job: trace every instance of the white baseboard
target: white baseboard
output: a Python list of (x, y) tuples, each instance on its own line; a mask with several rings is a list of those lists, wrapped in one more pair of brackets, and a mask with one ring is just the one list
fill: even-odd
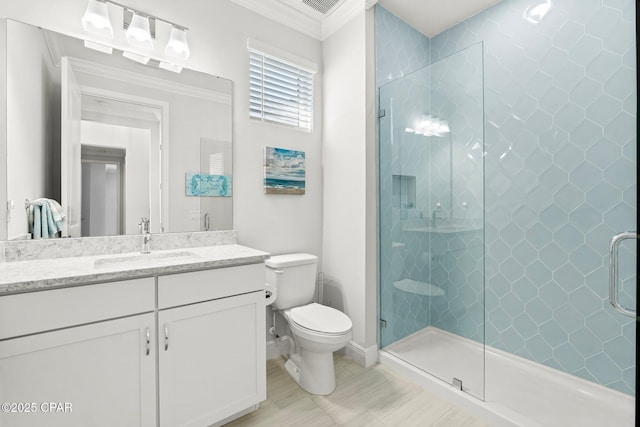
[[(365, 348), (354, 342), (350, 341), (345, 348), (340, 351), (360, 365), (366, 367), (370, 367), (378, 363), (378, 349), (377, 345), (372, 346)], [(268, 340), (266, 344), (266, 359), (269, 360), (276, 359), (289, 354), (290, 344), (288, 335), (274, 340)]]
[(289, 353), (289, 340), (288, 336), (284, 336), (276, 339), (268, 340), (266, 344), (266, 359), (269, 360), (276, 359), (280, 357)]
[(378, 349), (377, 345), (372, 346), (365, 348), (358, 344), (353, 341), (350, 341), (345, 348), (345, 352), (348, 357), (353, 360), (360, 365), (368, 368), (374, 365), (378, 362)]

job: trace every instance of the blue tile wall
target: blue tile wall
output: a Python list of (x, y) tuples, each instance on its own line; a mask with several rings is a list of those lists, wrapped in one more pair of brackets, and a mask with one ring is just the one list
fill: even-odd
[(403, 21), (382, 7), (376, 5), (375, 14), (376, 48), (376, 72), (377, 86), (379, 87), (388, 82), (413, 72), (422, 68), (430, 63), (430, 39), (408, 25)]
[[(551, 9), (537, 25), (522, 18), (533, 0), (505, 0), (429, 40), (415, 44), (429, 49), (430, 64), (481, 41), (484, 45), (484, 131), (485, 298), (486, 344), (633, 395), (635, 388), (635, 321), (617, 314), (608, 303), (608, 242), (614, 233), (636, 229), (636, 134), (635, 3), (630, 0), (553, 0)], [(394, 155), (397, 163), (400, 149), (386, 153), (381, 121), (380, 159), (381, 255), (386, 241), (405, 245), (387, 260), (381, 259), (381, 285), (404, 274), (453, 281), (464, 275), (450, 260), (438, 259), (440, 266), (429, 272), (419, 266), (433, 248), (403, 241), (398, 229), (384, 231), (385, 213), (399, 221), (403, 214), (385, 206), (385, 155)], [(407, 74), (421, 66), (412, 50), (405, 47), (412, 29), (400, 29), (402, 24), (381, 7), (376, 7), (376, 37), (378, 61), (378, 84)], [(629, 305), (635, 302), (635, 243), (630, 242), (622, 248), (621, 297)], [(471, 313), (437, 317), (434, 307), (418, 307), (405, 300), (404, 304), (416, 313), (412, 327), (399, 328), (403, 334), (432, 323), (447, 328)], [(403, 335), (386, 337), (382, 331), (382, 346)], [(387, 296), (381, 288), (381, 317)], [(385, 276), (393, 263), (396, 275)], [(404, 212), (408, 219), (417, 214)]]
[[(388, 161), (380, 161), (380, 214), (387, 226), (380, 228), (380, 239), (385, 249), (381, 252), (380, 261), (381, 286), (380, 291), (380, 317), (388, 321), (388, 327), (381, 330), (380, 340), (383, 347), (429, 325), (428, 298), (407, 297), (406, 293), (392, 286), (398, 280), (423, 277), (428, 274), (423, 263), (419, 262), (430, 248), (419, 238), (410, 239), (402, 232), (402, 222), (414, 220), (420, 214), (416, 208), (402, 208), (393, 204), (393, 175), (402, 175), (416, 177), (416, 188), (424, 188), (428, 179), (423, 168), (418, 169), (421, 163), (428, 160), (429, 153), (416, 137), (405, 133), (403, 129), (393, 130), (389, 127), (390, 121), (381, 121), (380, 133), (386, 135), (385, 142), (380, 144), (380, 158)], [(398, 78), (409, 75), (425, 67), (430, 62), (429, 39), (383, 8), (376, 6), (375, 22), (376, 28), (376, 74), (378, 87), (394, 81), (395, 89), (410, 101), (394, 107), (394, 114), (409, 114), (427, 109), (426, 94), (430, 91), (428, 70), (422, 70), (423, 75), (415, 74), (404, 81)], [(418, 191), (416, 205), (423, 206), (426, 202), (423, 193)]]

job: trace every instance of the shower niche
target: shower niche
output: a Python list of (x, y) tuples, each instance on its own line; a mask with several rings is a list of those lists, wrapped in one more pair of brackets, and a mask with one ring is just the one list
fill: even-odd
[(395, 207), (402, 209), (414, 209), (416, 206), (416, 177), (407, 175), (392, 175), (392, 195), (393, 199), (392, 204)]

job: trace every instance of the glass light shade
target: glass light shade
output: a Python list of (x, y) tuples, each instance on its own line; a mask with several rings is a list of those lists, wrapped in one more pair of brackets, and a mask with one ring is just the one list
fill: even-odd
[(133, 46), (135, 46), (150, 50), (153, 50), (153, 43), (150, 31), (149, 18), (141, 16), (134, 13), (126, 33), (126, 37), (129, 43)]
[(113, 29), (109, 17), (106, 3), (96, 0), (89, 0), (88, 3), (87, 8), (81, 19), (84, 30), (88, 32), (112, 38), (113, 36)]
[(187, 40), (186, 30), (173, 27), (171, 31), (170, 37), (165, 50), (165, 54), (177, 58), (185, 60), (189, 58), (190, 52)]

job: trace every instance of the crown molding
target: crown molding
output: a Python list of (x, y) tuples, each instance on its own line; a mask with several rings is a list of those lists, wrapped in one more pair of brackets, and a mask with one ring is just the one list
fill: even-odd
[(361, 12), (369, 9), (376, 4), (379, 0), (345, 0), (334, 10), (331, 13), (319, 20), (306, 15), (278, 0), (232, 0), (230, 1), (295, 30), (321, 41), (323, 41), (337, 31)]
[(272, 0), (231, 0), (231, 2), (237, 4), (250, 10), (316, 39), (322, 40), (321, 25), (319, 21), (307, 16), (288, 6), (278, 1)]
[(360, 13), (365, 10), (364, 7), (365, 4), (363, 0), (345, 0), (339, 7), (321, 21), (322, 39), (323, 41), (336, 32)]

